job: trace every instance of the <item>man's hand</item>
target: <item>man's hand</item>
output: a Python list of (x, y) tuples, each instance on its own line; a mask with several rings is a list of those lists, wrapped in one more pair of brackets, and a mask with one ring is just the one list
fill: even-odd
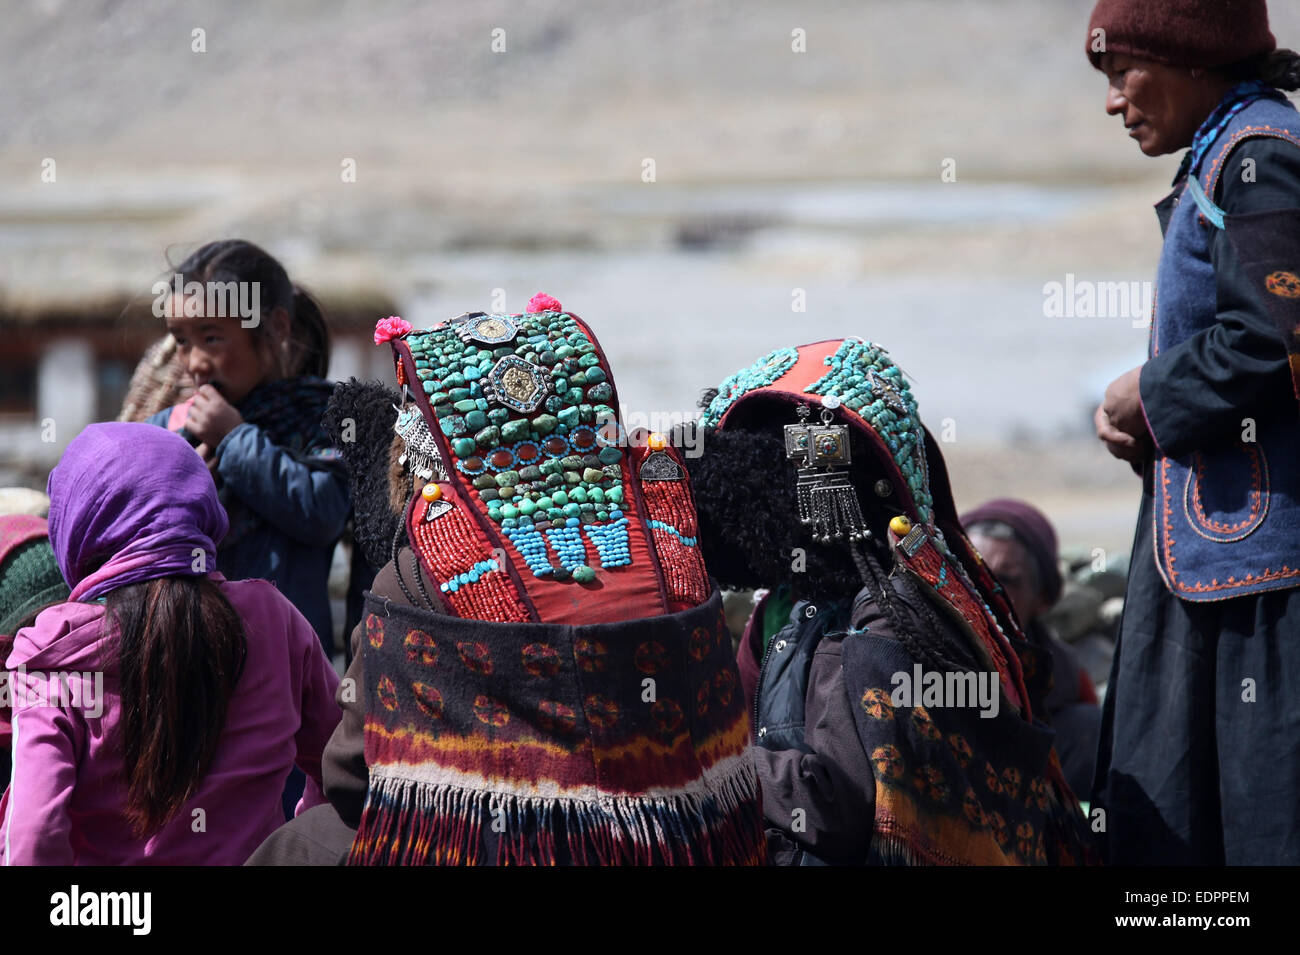
[(1106, 446), (1108, 451), (1115, 457), (1135, 465), (1140, 465), (1151, 452), (1152, 442), (1148, 435), (1138, 439), (1116, 428), (1107, 415), (1103, 406), (1099, 406), (1093, 418), (1097, 436)]
[(221, 394), (212, 384), (205, 384), (198, 389), (186, 420), (185, 427), (210, 449), (215, 450), (225, 436), (244, 420), (238, 411)]
[(1146, 421), (1142, 408), (1139, 385), (1141, 366), (1138, 366), (1113, 381), (1107, 388), (1101, 406), (1111, 427), (1140, 441), (1150, 438)]

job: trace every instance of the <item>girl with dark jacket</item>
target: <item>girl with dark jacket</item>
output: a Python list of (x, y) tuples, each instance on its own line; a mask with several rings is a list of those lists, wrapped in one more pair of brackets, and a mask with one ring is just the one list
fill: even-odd
[[(320, 423), (334, 384), (324, 379), (329, 365), (329, 336), (320, 308), (310, 295), (290, 281), (282, 265), (260, 247), (242, 240), (225, 240), (206, 244), (177, 266), (161, 297), (167, 328), (176, 342), (176, 361), (184, 368), (195, 390), (192, 397), (147, 419), (187, 438), (211, 469), (230, 522), (230, 531), (221, 547), (222, 568), (231, 579), (263, 578), (274, 583), (311, 623), (327, 653), (333, 653), (333, 631), (327, 585), (333, 552), (349, 514), (350, 499), (339, 455)], [(259, 306), (257, 314), (237, 314), (226, 290), (236, 290), (240, 304)]]

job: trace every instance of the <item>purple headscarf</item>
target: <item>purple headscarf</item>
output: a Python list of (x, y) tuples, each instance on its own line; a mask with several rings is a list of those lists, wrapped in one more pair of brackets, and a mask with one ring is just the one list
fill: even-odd
[(47, 492), (51, 501), (48, 523), (51, 544), (64, 578), (72, 589), (70, 600), (92, 600), (121, 586), (171, 575), (198, 575), (196, 549), (203, 551), (202, 574), (216, 570), (216, 545), (226, 533), (229, 523), (206, 465), (184, 439), (157, 426), (140, 423), (93, 423), (71, 442), (49, 478)]

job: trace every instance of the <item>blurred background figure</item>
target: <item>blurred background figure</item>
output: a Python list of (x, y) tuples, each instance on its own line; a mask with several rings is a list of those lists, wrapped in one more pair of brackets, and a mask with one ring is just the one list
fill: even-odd
[(986, 503), (962, 516), (962, 523), (973, 544), (1006, 591), (1029, 641), (1050, 655), (1053, 671), (1051, 689), (1046, 699), (1049, 720), (1057, 734), (1056, 745), (1068, 783), (1079, 798), (1088, 798), (1094, 769), (1101, 714), (1097, 691), (1091, 678), (1072, 649), (1059, 638), (1047, 622), (1047, 615), (1063, 594), (1056, 532), (1045, 515), (1024, 500), (998, 499)]
[(128, 385), (127, 394), (116, 420), (126, 422), (143, 422), (164, 409), (184, 402), (193, 392), (185, 367), (176, 359), (176, 340), (169, 333), (149, 347), (137, 365)]
[[(17, 631), (32, 624), (42, 609), (67, 600), (69, 589), (62, 576), (49, 540), (46, 517), (27, 514), (6, 514), (0, 517), (0, 664), (8, 659)], [(0, 708), (0, 779), (7, 787), (10, 774), (12, 733), (10, 695), (5, 691)], [(38, 495), (45, 500), (43, 510), (48, 514), (48, 497)], [(9, 673), (1, 672), (0, 680), (8, 681)]]

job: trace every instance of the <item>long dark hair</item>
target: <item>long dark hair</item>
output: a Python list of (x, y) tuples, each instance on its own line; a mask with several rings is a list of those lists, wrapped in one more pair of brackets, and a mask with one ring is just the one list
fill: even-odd
[(226, 721), (228, 704), (244, 668), (248, 645), (242, 621), (214, 581), (207, 577), (171, 576), (124, 586), (107, 594), (107, 614), (117, 627), (124, 770), (128, 790), (126, 814), (137, 837), (154, 832), (173, 817), (195, 791), (210, 765)]
[[(279, 368), (282, 377), (312, 376), (323, 377), (327, 374), (330, 355), (330, 342), (327, 324), (321, 306), (311, 294), (291, 281), (280, 262), (260, 247), (243, 239), (226, 239), (205, 244), (172, 269), (185, 282), (223, 282), (258, 283), (262, 321), (248, 330), (258, 339), (269, 338), (271, 324), (268, 320), (275, 307), (284, 308), (290, 319), (287, 347), (288, 355)], [(271, 349), (278, 359), (279, 349)]]
[(1281, 90), (1290, 92), (1300, 90), (1300, 54), (1288, 49), (1280, 49), (1227, 66), (1224, 71), (1231, 80), (1257, 80)]

